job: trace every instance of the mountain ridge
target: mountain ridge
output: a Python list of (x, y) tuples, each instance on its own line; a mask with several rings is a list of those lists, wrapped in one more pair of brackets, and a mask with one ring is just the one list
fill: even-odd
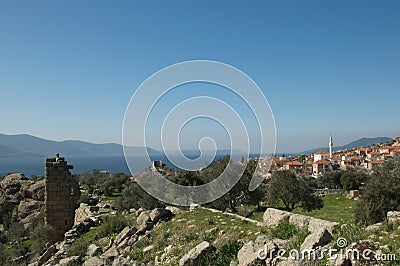
[[(351, 142), (345, 145), (333, 147), (333, 151), (335, 151), (351, 149), (362, 147), (368, 147), (374, 145), (374, 144), (392, 142), (393, 140), (394, 139), (387, 137), (374, 137), (370, 138), (364, 137), (357, 140)], [(329, 151), (329, 147), (321, 147), (319, 148), (315, 148), (303, 151), (295, 154), (302, 154), (306, 155), (314, 153), (322, 150)]]

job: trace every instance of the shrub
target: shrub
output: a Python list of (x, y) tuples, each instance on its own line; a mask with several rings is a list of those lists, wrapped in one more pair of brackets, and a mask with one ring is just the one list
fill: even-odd
[(236, 259), (236, 256), (238, 252), (242, 246), (242, 244), (237, 241), (235, 241), (231, 240), (223, 245), (220, 249), (215, 252), (210, 253), (201, 259), (199, 265), (202, 266), (223, 266), (230, 265), (231, 261)]
[(356, 205), (355, 213), (356, 221), (366, 224), (372, 224), (386, 220), (386, 215), (388, 211), (396, 211), (400, 210), (400, 156), (396, 156), (395, 158), (387, 160), (382, 166), (377, 169), (369, 179), (361, 192), (362, 192), (360, 201)]

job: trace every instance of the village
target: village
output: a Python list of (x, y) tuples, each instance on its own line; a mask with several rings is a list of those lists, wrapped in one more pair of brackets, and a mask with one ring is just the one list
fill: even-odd
[(329, 149), (319, 151), (315, 153), (307, 155), (289, 156), (282, 155), (282, 156), (275, 155), (273, 159), (271, 167), (269, 169), (270, 160), (267, 158), (260, 159), (258, 165), (257, 172), (261, 174), (267, 179), (271, 177), (271, 175), (274, 171), (289, 170), (294, 171), (298, 176), (307, 177), (311, 176), (317, 178), (323, 175), (328, 171), (356, 169), (369, 172), (373, 171), (386, 160), (400, 154), (400, 136), (396, 137), (393, 142), (385, 143), (378, 143), (368, 147), (362, 147), (346, 150), (340, 150), (334, 151), (333, 144), (333, 139), (330, 135), (329, 142)]

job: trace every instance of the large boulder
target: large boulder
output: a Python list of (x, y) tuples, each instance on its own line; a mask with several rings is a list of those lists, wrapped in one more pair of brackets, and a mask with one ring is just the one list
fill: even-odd
[(315, 218), (311, 218), (309, 222), (308, 229), (311, 233), (316, 232), (320, 229), (325, 229), (331, 234), (335, 234), (339, 228), (339, 224), (338, 223), (324, 220)]
[(23, 197), (28, 198), (29, 198), (40, 201), (44, 201), (45, 199), (44, 195), (45, 195), (45, 179), (34, 182), (34, 181), (27, 182), (24, 184), (22, 184), (21, 191)]
[(27, 180), (27, 179), (23, 174), (17, 173), (19, 174), (14, 174), (8, 175), (3, 178), (0, 183), (0, 187), (8, 196), (20, 191), (21, 185), (22, 182)]
[(273, 260), (277, 254), (278, 250), (284, 248), (285, 245), (282, 240), (272, 238), (264, 235), (261, 235), (256, 238), (255, 242), (251, 241), (245, 244), (239, 251), (237, 255), (238, 262), (238, 266), (247, 266), (262, 265), (266, 265), (266, 260)]
[(315, 249), (319, 247), (322, 247), (329, 243), (332, 239), (332, 235), (328, 232), (328, 230), (324, 228), (320, 228), (320, 229), (313, 233), (307, 236), (302, 245), (301, 246), (301, 250), (308, 250)]
[(272, 208), (268, 208), (265, 212), (263, 216), (263, 220), (265, 225), (268, 227), (272, 228), (277, 226), (280, 222), (287, 220), (288, 220), (292, 213), (284, 211)]
[(179, 263), (179, 266), (196, 266), (198, 265), (201, 258), (214, 251), (215, 247), (210, 244), (209, 242), (205, 241), (203, 241), (194, 248), (192, 249), (186, 254), (182, 257)]
[(35, 212), (39, 212), (40, 209), (43, 208), (44, 204), (43, 202), (34, 200), (24, 200), (22, 201), (21, 201), (18, 207), (18, 214), (19, 218), (23, 219)]
[(387, 220), (389, 224), (396, 224), (400, 223), (400, 212), (398, 211), (389, 211), (387, 214)]
[(303, 215), (296, 214), (292, 214), (289, 219), (289, 223), (293, 224), (299, 227), (300, 228), (304, 229), (308, 229), (311, 218), (311, 217)]
[(124, 240), (130, 237), (137, 231), (136, 228), (127, 226), (117, 235), (114, 241), (114, 242), (117, 246)]
[(162, 208), (155, 208), (149, 215), (150, 219), (155, 223), (156, 223), (160, 220), (167, 220), (172, 217), (172, 212), (169, 210)]

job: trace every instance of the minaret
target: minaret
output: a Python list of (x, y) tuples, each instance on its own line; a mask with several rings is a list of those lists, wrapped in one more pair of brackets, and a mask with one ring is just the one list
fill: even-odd
[(330, 133), (329, 148), (330, 158), (332, 158), (333, 154), (333, 141), (332, 136)]

